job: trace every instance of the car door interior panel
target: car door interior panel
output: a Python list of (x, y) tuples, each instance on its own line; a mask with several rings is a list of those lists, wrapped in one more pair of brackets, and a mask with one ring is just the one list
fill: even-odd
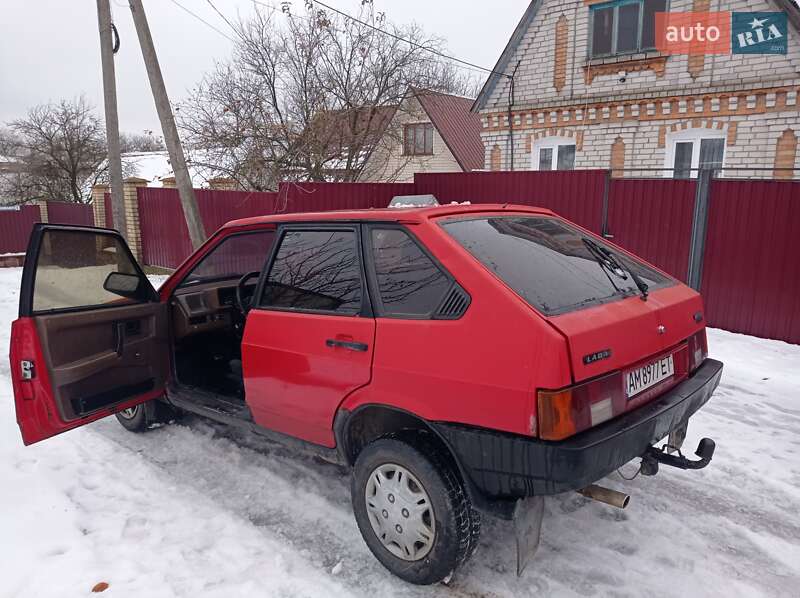
[(74, 420), (98, 409), (163, 386), (168, 372), (168, 342), (166, 320), (166, 306), (160, 303), (146, 303), (83, 312), (42, 315), (36, 317), (36, 324), (61, 417), (66, 421)]

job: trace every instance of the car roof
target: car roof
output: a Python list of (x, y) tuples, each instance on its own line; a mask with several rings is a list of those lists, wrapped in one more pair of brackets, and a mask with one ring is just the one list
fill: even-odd
[(544, 208), (511, 204), (483, 204), (454, 203), (437, 206), (406, 208), (385, 208), (314, 212), (285, 213), (252, 217), (230, 221), (223, 228), (250, 226), (260, 224), (296, 222), (376, 221), (387, 222), (420, 223), (431, 219), (447, 216), (485, 213), (510, 212), (546, 215), (555, 215), (552, 211)]

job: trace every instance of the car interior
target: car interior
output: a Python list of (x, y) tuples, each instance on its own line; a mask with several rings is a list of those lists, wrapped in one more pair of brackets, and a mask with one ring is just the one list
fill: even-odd
[(241, 344), (244, 331), (245, 313), (251, 302), (261, 269), (267, 258), (274, 231), (262, 231), (258, 233), (236, 235), (229, 237), (207, 255), (179, 284), (169, 302), (170, 320), (173, 328), (175, 377), (180, 387), (213, 403), (213, 407), (235, 415), (244, 409), (244, 386), (242, 373)]
[(243, 389), (240, 346), (244, 325), (244, 317), (236, 305), (236, 288), (229, 281), (202, 284), (177, 290), (170, 305), (174, 335), (175, 367), (178, 381), (182, 385), (200, 389), (235, 400), (243, 400)]

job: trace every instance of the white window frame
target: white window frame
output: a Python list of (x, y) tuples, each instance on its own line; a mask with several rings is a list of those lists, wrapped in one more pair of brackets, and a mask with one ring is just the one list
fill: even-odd
[[(722, 163), (724, 168), (727, 151), (727, 127), (720, 129), (696, 128), (687, 129), (672, 133), (667, 134), (666, 138), (665, 169), (665, 177), (673, 178), (674, 174), (674, 164), (676, 144), (682, 142), (693, 142), (690, 178), (695, 179), (698, 175), (700, 151), (700, 144), (703, 139), (724, 139), (723, 148)], [(722, 168), (718, 174), (722, 177)]]
[(541, 150), (549, 148), (553, 150), (551, 161), (551, 170), (557, 170), (558, 156), (558, 148), (561, 146), (576, 146), (576, 162), (577, 160), (577, 145), (574, 137), (550, 136), (535, 141), (532, 147), (531, 156), (531, 166), (533, 171), (539, 171), (539, 159)]

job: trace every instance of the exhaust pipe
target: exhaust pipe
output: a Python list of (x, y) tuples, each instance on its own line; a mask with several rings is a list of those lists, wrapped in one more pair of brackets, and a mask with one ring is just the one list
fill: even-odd
[(622, 509), (626, 508), (630, 500), (630, 495), (596, 485), (591, 485), (576, 492), (591, 499)]

